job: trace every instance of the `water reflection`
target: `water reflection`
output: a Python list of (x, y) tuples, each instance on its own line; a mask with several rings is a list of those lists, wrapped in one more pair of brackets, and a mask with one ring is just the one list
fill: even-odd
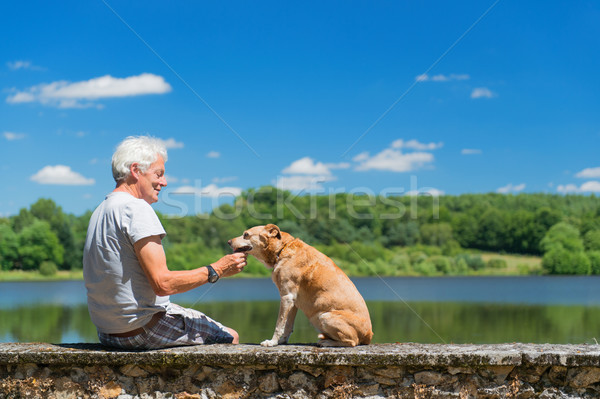
[[(600, 329), (600, 307), (575, 305), (529, 305), (458, 303), (452, 302), (413, 302), (407, 303), (380, 301), (368, 301), (375, 334), (374, 343), (403, 342), (436, 343), (493, 343), (516, 342), (549, 343), (594, 343)], [(76, 342), (97, 342), (96, 331), (90, 320), (86, 305), (65, 306), (61, 305), (29, 305), (0, 310), (0, 342), (27, 342), (36, 341), (57, 343)], [(272, 336), (279, 306), (277, 301), (248, 301), (244, 302), (221, 302), (201, 303), (191, 306), (239, 331), (243, 343), (258, 343)], [(299, 312), (290, 343), (316, 343), (316, 332), (302, 313)], [(186, 307), (193, 304), (180, 303)]]

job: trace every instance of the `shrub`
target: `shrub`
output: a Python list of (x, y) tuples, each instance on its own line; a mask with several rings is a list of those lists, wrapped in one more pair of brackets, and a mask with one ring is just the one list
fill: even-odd
[(473, 255), (464, 253), (462, 254), (457, 255), (456, 260), (457, 264), (460, 260), (463, 260), (469, 269), (477, 271), (482, 269), (485, 267), (485, 263), (481, 257), (480, 255)]
[(499, 269), (505, 268), (507, 267), (507, 263), (504, 259), (498, 258), (492, 258), (487, 262), (487, 266), (488, 268)]
[(590, 261), (591, 270), (591, 274), (597, 275), (600, 274), (600, 251), (591, 251), (586, 253)]
[(437, 271), (443, 274), (449, 274), (452, 270), (452, 266), (451, 262), (447, 257), (441, 256), (434, 256), (429, 259), (430, 262), (433, 263)]
[(583, 238), (585, 249), (589, 251), (596, 251), (600, 250), (600, 230), (590, 230), (585, 234)]
[(586, 275), (591, 273), (591, 265), (590, 260), (583, 251), (575, 252), (569, 251), (561, 247), (556, 247), (545, 253), (545, 254), (542, 260), (542, 267), (550, 274), (569, 274)]
[(58, 269), (55, 263), (51, 261), (45, 261), (43, 262), (42, 262), (39, 268), (39, 273), (44, 276), (51, 276), (55, 275), (58, 271)]
[(579, 230), (574, 226), (565, 222), (559, 222), (550, 228), (540, 243), (540, 246), (545, 253), (560, 247), (571, 252), (576, 252), (584, 250), (584, 243), (580, 236)]
[(458, 241), (454, 240), (450, 240), (443, 245), (442, 250), (442, 254), (446, 256), (454, 256), (458, 254), (462, 248), (458, 242)]
[(413, 265), (424, 261), (429, 257), (423, 252), (419, 251), (415, 251), (410, 253), (410, 260)]
[(410, 258), (405, 254), (395, 254), (390, 261), (391, 266), (395, 271), (394, 275), (404, 275), (408, 273), (411, 269), (411, 265)]
[(435, 275), (437, 271), (436, 267), (432, 262), (428, 261), (423, 261), (413, 266), (413, 268), (418, 274), (428, 276)]
[(467, 272), (469, 268), (469, 267), (466, 261), (463, 257), (456, 257), (455, 260), (455, 265), (454, 270), (455, 274), (463, 274)]

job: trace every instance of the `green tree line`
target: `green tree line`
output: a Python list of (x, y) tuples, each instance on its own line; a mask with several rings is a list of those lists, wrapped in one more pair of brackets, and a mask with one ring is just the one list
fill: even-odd
[[(163, 241), (170, 269), (188, 269), (212, 262), (230, 250), (226, 242), (253, 225), (275, 223), (283, 230), (321, 249), (350, 274), (358, 275), (381, 274), (389, 275), (406, 274), (462, 274), (486, 267), (502, 267), (502, 261), (497, 259), (486, 263), (474, 252), (481, 251), (542, 256), (544, 272), (551, 274), (600, 274), (600, 203), (596, 196), (539, 194), (466, 194), (455, 196), (376, 196), (358, 193), (340, 193), (328, 195), (298, 195), (268, 186), (245, 191), (231, 204), (221, 205), (208, 214), (179, 217), (159, 215), (168, 234)], [(66, 213), (50, 199), (40, 199), (28, 209), (21, 209), (19, 214), (0, 219), (0, 267), (4, 270), (37, 270), (50, 274), (58, 269), (67, 270), (80, 269), (84, 241), (91, 210), (79, 216)], [(267, 275), (268, 271), (252, 259), (247, 270), (249, 274)]]

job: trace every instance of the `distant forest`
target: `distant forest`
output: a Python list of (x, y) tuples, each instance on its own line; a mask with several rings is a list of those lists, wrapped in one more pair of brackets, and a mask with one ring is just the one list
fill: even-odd
[[(477, 253), (483, 251), (504, 254), (522, 254), (542, 256), (543, 274), (600, 274), (600, 200), (594, 195), (513, 194), (466, 194), (455, 196), (373, 196), (344, 193), (325, 195), (296, 195), (268, 186), (243, 192), (232, 204), (226, 204), (214, 209), (211, 213), (175, 218), (158, 214), (168, 234), (163, 242), (171, 270), (191, 269), (213, 262), (230, 251), (226, 241), (254, 225), (275, 223), (283, 230), (322, 250), (350, 275), (441, 275), (466, 274), (487, 267), (503, 267), (501, 259), (493, 259), (486, 264)], [(59, 270), (81, 269), (83, 246), (91, 210), (80, 216), (65, 213), (52, 199), (40, 199), (28, 209), (21, 209), (18, 215), (0, 219), (0, 266), (2, 270), (38, 270), (43, 274), (52, 274)], [(247, 269), (247, 274), (266, 275), (270, 272), (253, 260)]]

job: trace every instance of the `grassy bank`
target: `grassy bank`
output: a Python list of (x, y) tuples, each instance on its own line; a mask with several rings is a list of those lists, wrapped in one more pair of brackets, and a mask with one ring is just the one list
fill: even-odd
[[(446, 271), (435, 269), (435, 263), (440, 264), (440, 256), (428, 256), (420, 252), (416, 255), (412, 255), (412, 261), (409, 253), (403, 261), (407, 262), (406, 266), (391, 269), (381, 267), (382, 262), (362, 260), (355, 264), (351, 264), (343, 260), (337, 260), (338, 266), (345, 270), (348, 275), (356, 277), (363, 276), (433, 276), (456, 275), (489, 276), (503, 276), (536, 275), (542, 274), (541, 258), (533, 256), (512, 255), (493, 253), (483, 253), (473, 255), (481, 257), (484, 266), (477, 270), (470, 269)], [(0, 281), (49, 281), (72, 280), (83, 280), (83, 273), (80, 269), (75, 271), (59, 271), (53, 276), (44, 276), (36, 271), (0, 271)], [(235, 276), (240, 278), (255, 277), (268, 277), (271, 272), (254, 258), (250, 257), (248, 266), (244, 272)]]
[(6, 282), (27, 281), (50, 281), (73, 280), (83, 280), (83, 273), (80, 269), (75, 271), (59, 271), (55, 274), (51, 276), (45, 276), (36, 271), (0, 271), (0, 281)]

